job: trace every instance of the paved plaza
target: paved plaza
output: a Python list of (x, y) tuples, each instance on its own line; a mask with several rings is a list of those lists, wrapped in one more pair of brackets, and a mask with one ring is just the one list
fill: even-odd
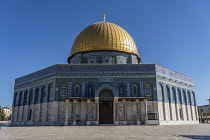
[(129, 126), (45, 126), (23, 127), (8, 127), (6, 123), (1, 123), (0, 140), (11, 140), (15, 139), (17, 140), (21, 139), (26, 140), (46, 140), (61, 139), (59, 140), (68, 139), (77, 140), (81, 139), (102, 140), (112, 139), (125, 140), (149, 140), (159, 140), (180, 139), (197, 139), (195, 140), (203, 139), (210, 140), (210, 124), (185, 125), (181, 125), (149, 126), (133, 126), (135, 125)]

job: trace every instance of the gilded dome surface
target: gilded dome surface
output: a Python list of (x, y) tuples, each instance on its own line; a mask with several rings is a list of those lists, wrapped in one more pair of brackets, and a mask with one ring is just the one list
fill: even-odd
[(71, 52), (71, 57), (70, 55), (69, 60), (74, 55), (81, 52), (94, 51), (103, 51), (101, 50), (110, 51), (110, 50), (124, 52), (135, 54), (136, 54), (139, 60), (141, 59), (138, 53), (137, 48), (135, 42), (129, 33), (121, 27), (113, 23), (109, 22), (98, 22), (91, 25), (86, 28), (78, 35), (73, 44)]

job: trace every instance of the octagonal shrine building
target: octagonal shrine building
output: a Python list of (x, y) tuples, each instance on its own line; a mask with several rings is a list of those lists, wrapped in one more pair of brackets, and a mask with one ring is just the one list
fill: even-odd
[(193, 124), (198, 123), (197, 106), (196, 106), (194, 86), (194, 79), (179, 73), (155, 64), (140, 64), (141, 58), (138, 52), (135, 42), (129, 33), (121, 27), (111, 22), (102, 21), (92, 24), (86, 28), (78, 35), (73, 44), (70, 55), (67, 60), (69, 64), (57, 64), (16, 79), (15, 81), (13, 107), (12, 126), (22, 125), (98, 125), (103, 124), (124, 125), (145, 125), (184, 124)]

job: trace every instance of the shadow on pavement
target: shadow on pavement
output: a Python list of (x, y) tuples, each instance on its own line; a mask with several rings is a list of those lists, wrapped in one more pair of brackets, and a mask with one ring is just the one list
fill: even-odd
[(0, 122), (0, 127), (6, 127), (10, 126), (10, 123), (6, 122)]
[(187, 138), (189, 138), (197, 140), (210, 140), (210, 136), (200, 135), (179, 135), (179, 136)]

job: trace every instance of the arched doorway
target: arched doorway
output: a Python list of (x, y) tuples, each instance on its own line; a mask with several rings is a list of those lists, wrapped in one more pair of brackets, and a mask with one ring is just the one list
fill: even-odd
[(106, 90), (101, 91), (99, 95), (99, 124), (113, 124), (113, 101), (114, 99), (113, 94), (110, 90), (106, 89)]

